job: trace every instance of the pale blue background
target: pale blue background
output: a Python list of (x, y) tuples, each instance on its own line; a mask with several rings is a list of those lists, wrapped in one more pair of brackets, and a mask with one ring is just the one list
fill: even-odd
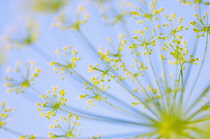
[[(91, 60), (91, 56), (85, 51), (84, 47), (85, 43), (81, 41), (77, 33), (69, 31), (62, 32), (57, 28), (52, 28), (48, 25), (53, 22), (54, 15), (45, 15), (30, 13), (26, 10), (21, 9), (20, 3), (25, 1), (13, 0), (0, 0), (0, 35), (3, 36), (4, 34), (11, 25), (21, 24), (21, 17), (33, 15), (41, 24), (39, 31), (41, 37), (38, 40), (35, 46), (40, 48), (52, 57), (55, 57), (54, 51), (58, 48), (68, 45), (76, 46), (81, 56), (86, 55), (86, 58), (90, 60), (90, 63), (95, 63), (95, 61)], [(9, 94), (5, 93), (6, 91), (5, 87), (0, 86), (0, 101), (5, 100), (7, 101), (9, 107), (10, 107), (16, 110), (10, 114), (10, 122), (8, 122), (7, 127), (22, 133), (25, 134), (34, 134), (43, 137), (47, 137), (47, 132), (49, 131), (48, 126), (54, 119), (47, 120), (43, 117), (39, 117), (39, 112), (35, 110), (38, 107), (33, 104), (41, 99), (27, 94), (32, 92), (29, 89), (26, 94), (15, 95), (14, 93)], [(42, 72), (39, 78), (35, 80), (36, 84), (35, 86), (40, 92), (44, 93), (53, 86), (58, 86), (58, 88), (64, 88), (68, 92), (73, 92), (68, 94), (71, 103), (80, 108), (84, 108), (85, 102), (76, 99), (79, 94), (83, 93), (83, 85), (80, 85), (72, 80), (70, 82), (67, 78), (65, 81), (60, 81), (58, 76), (54, 74), (51, 67), (49, 67), (46, 61), (29, 48), (25, 48), (25, 50), (12, 50), (8, 52), (6, 64), (0, 67), (0, 75), (4, 74), (7, 66), (13, 67), (17, 60), (21, 60), (26, 61), (27, 59), (31, 59), (35, 60), (36, 65), (42, 69)], [(104, 28), (99, 17), (95, 15), (97, 8), (92, 6), (88, 7), (91, 17), (91, 21), (82, 27), (83, 31), (93, 43), (96, 46), (107, 46), (106, 38), (111, 37), (114, 41), (120, 33), (124, 33), (121, 28), (120, 24), (118, 24), (112, 29)], [(100, 134), (110, 135), (123, 133), (136, 132), (141, 130), (139, 127), (125, 126), (119, 124), (114, 125), (91, 121), (81, 120), (82, 128), (82, 135), (90, 137), (89, 136)], [(176, 12), (178, 17), (180, 16), (184, 18), (184, 23), (189, 23), (192, 17), (192, 8), (180, 6), (176, 0), (162, 0), (160, 3), (160, 7), (165, 7), (165, 12), (169, 14)], [(209, 70), (210, 55), (207, 55), (207, 60), (197, 87), (198, 90), (205, 87), (209, 81), (210, 77)], [(7, 139), (12, 139), (16, 136), (0, 129), (0, 138)], [(109, 115), (111, 110), (107, 107), (104, 108), (100, 107), (92, 108), (93, 111), (96, 110), (102, 114)], [(133, 23), (128, 22), (127, 26), (131, 28), (130, 33), (133, 34), (133, 30), (141, 28)], [(86, 62), (80, 64), (82, 68), (77, 68), (78, 71), (87, 71)], [(204, 47), (201, 41), (197, 54), (201, 55)], [(191, 44), (193, 43), (191, 34), (187, 34), (186, 38)], [(117, 86), (112, 89), (115, 92), (119, 92), (123, 90)], [(73, 1), (70, 6), (76, 5), (76, 1)], [(127, 96), (122, 96), (122, 99), (126, 100)], [(194, 68), (194, 72), (196, 73), (198, 68)], [(190, 80), (195, 78), (192, 74)], [(208, 7), (203, 7), (209, 11)], [(120, 112), (115, 114), (119, 116)], [(155, 68), (159, 68), (157, 64)], [(84, 75), (86, 73), (80, 72)], [(90, 75), (86, 75), (87, 78)]]

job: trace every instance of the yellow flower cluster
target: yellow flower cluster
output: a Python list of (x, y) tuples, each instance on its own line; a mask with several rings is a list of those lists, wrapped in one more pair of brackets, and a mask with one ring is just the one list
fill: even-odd
[(4, 40), (8, 42), (9, 49), (10, 48), (15, 48), (13, 47), (21, 48), (32, 45), (37, 41), (38, 32), (38, 28), (39, 26), (38, 22), (37, 22), (32, 19), (28, 20), (25, 24), (21, 24), (21, 27), (20, 25), (15, 28), (10, 32), (4, 36)]
[(86, 9), (84, 7), (80, 6), (79, 5), (74, 15), (72, 15), (76, 17), (75, 18), (75, 21), (71, 14), (70, 16), (69, 13), (72, 13), (68, 11), (68, 13), (63, 12), (59, 12), (61, 13), (56, 17), (56, 21), (58, 21), (54, 24), (52, 25), (55, 27), (59, 27), (64, 30), (66, 29), (77, 30), (75, 31), (80, 31), (80, 29), (81, 25), (86, 23), (88, 21), (89, 17), (89, 16)]
[(68, 0), (49, 0), (51, 1), (47, 0), (32, 0), (30, 4), (32, 10), (36, 12), (51, 13), (57, 12), (58, 11), (67, 4)]
[(162, 33), (157, 34), (160, 35), (156, 38), (159, 39), (166, 40), (171, 38), (173, 39), (177, 38), (175, 39), (182, 39), (182, 36), (178, 34), (182, 31), (187, 30), (188, 30), (188, 27), (184, 27), (183, 25), (179, 25), (182, 23), (183, 19), (182, 17), (178, 18), (178, 23), (175, 22), (177, 21), (176, 14), (174, 13), (170, 15), (170, 18), (168, 15), (164, 15), (165, 19), (169, 22), (167, 23), (165, 23), (161, 25), (156, 25), (156, 28), (158, 28), (162, 30), (164, 32)]
[(191, 5), (195, 4), (200, 5), (198, 4), (210, 5), (210, 2), (209, 1), (201, 0), (178, 0), (178, 1), (183, 3), (185, 5)]
[(132, 14), (132, 18), (137, 19), (135, 18), (141, 17), (144, 19), (142, 20), (137, 21), (137, 24), (140, 24), (146, 20), (150, 21), (155, 20), (159, 19), (158, 18), (157, 15), (161, 13), (162, 11), (163, 13), (164, 8), (160, 8), (158, 9), (156, 8), (157, 2), (159, 0), (152, 0), (152, 1), (149, 5), (148, 2), (145, 0), (140, 0), (141, 4), (142, 2), (143, 7), (149, 7), (147, 8), (137, 8), (135, 5), (134, 9), (135, 7), (135, 11), (131, 11), (130, 14), (131, 16)]
[[(104, 92), (105, 94), (105, 85), (101, 85), (101, 87), (99, 87), (95, 85), (90, 85), (90, 84), (86, 82), (84, 83), (86, 87), (84, 88), (90, 92), (91, 93), (85, 94), (87, 93), (79, 95), (80, 100), (81, 99), (85, 99), (84, 98), (88, 99), (87, 102), (88, 105), (86, 107), (88, 108), (90, 105), (91, 103), (93, 107), (94, 106), (97, 105), (93, 102), (102, 101), (108, 98), (104, 97), (103, 96)], [(107, 87), (108, 90), (110, 87)]]
[(109, 37), (108, 39), (109, 43), (111, 46), (112, 47), (118, 47), (116, 48), (118, 49), (113, 52), (109, 50), (107, 50), (104, 52), (103, 48), (100, 48), (100, 49), (97, 54), (100, 56), (100, 60), (104, 60), (108, 62), (117, 60), (121, 60), (122, 56), (123, 56), (122, 53), (123, 50), (127, 42), (124, 38), (125, 37), (122, 33), (119, 37), (119, 42), (118, 46), (113, 46), (112, 42), (111, 41)]
[[(42, 71), (39, 69), (34, 67), (34, 62), (32, 61), (28, 61), (30, 62), (23, 63), (20, 61), (16, 63), (16, 69), (13, 71), (17, 73), (11, 76), (13, 77), (8, 77), (6, 76), (4, 77), (5, 83), (4, 85), (9, 88), (8, 89), (7, 91), (10, 92), (21, 93), (25, 92), (26, 87), (27, 88), (30, 88), (34, 83), (35, 78), (36, 78), (40, 75), (38, 74)], [(9, 72), (11, 72), (11, 69), (6, 70)]]
[(198, 16), (198, 14), (194, 14), (194, 15), (197, 19), (198, 20), (197, 22), (195, 21), (190, 22), (190, 26), (191, 25), (194, 27), (193, 30), (195, 33), (202, 33), (196, 36), (199, 37), (197, 38), (202, 37), (206, 34), (204, 33), (208, 34), (206, 35), (210, 34), (210, 24), (207, 22), (209, 22), (208, 19), (208, 13), (206, 12), (204, 13), (205, 15), (201, 17)]
[[(57, 51), (54, 52), (57, 53), (55, 54), (60, 55), (60, 56), (62, 60), (61, 62), (57, 62), (53, 61), (48, 64), (55, 67), (53, 69), (55, 74), (56, 73), (59, 71), (59, 75), (60, 73), (61, 75), (65, 72), (69, 73), (67, 74), (72, 74), (72, 70), (75, 66), (76, 68), (76, 62), (80, 60), (79, 56), (78, 58), (77, 55), (77, 51), (70, 46), (67, 46), (62, 48), (62, 51), (57, 50)], [(64, 79), (64, 77), (61, 77), (61, 79)]]
[[(197, 65), (196, 61), (200, 59), (196, 58), (193, 58), (193, 55), (189, 55), (188, 57), (189, 51), (187, 47), (186, 42), (184, 41), (181, 42), (177, 40), (173, 40), (173, 43), (164, 43), (164, 47), (161, 48), (162, 50), (167, 51), (168, 51), (168, 52), (172, 58), (176, 60), (172, 61), (168, 61), (168, 63), (174, 65), (179, 64), (183, 65), (184, 63), (188, 63)], [(171, 57), (167, 58), (166, 58), (162, 55), (160, 56), (162, 60), (168, 59), (171, 58)], [(182, 45), (184, 46), (181, 46)]]
[[(134, 30), (134, 33), (138, 35), (137, 36), (133, 36), (132, 39), (136, 41), (136, 43), (133, 43), (129, 46), (128, 47), (129, 49), (133, 50), (140, 47), (140, 51), (138, 48), (135, 52), (135, 55), (138, 56), (139, 54), (146, 55), (150, 55), (152, 53), (152, 49), (151, 49), (147, 46), (155, 46), (156, 40), (154, 36), (154, 30), (153, 28), (150, 32), (148, 29), (148, 27), (144, 27), (144, 30), (139, 30), (141, 31)], [(133, 53), (132, 51), (130, 52)], [(143, 49), (143, 53), (142, 51)], [(149, 34), (150, 33), (152, 34)]]
[(44, 101), (43, 103), (38, 102), (36, 105), (40, 107), (37, 108), (38, 111), (47, 111), (46, 113), (42, 112), (40, 112), (40, 116), (44, 116), (48, 119), (52, 118), (51, 117), (51, 116), (55, 116), (58, 109), (61, 108), (61, 107), (67, 105), (64, 103), (68, 100), (64, 98), (65, 93), (66, 92), (62, 89), (58, 91), (57, 92), (57, 87), (53, 87), (52, 91), (47, 91), (48, 95), (41, 95), (40, 97), (45, 100)]
[[(57, 131), (57, 134), (52, 133), (48, 133), (50, 139), (51, 138), (61, 138), (59, 137), (65, 138), (69, 138), (76, 139), (76, 136), (80, 135), (80, 134), (79, 130), (81, 130), (77, 127), (81, 124), (78, 122), (79, 118), (80, 117), (70, 114), (68, 116), (64, 117), (59, 117), (59, 120), (54, 120), (55, 124), (56, 125), (51, 125), (48, 127)], [(66, 124), (63, 124), (64, 122)], [(61, 122), (62, 124), (60, 124)]]
[(27, 135), (23, 135), (18, 138), (19, 139), (36, 139), (36, 136), (32, 135), (29, 135), (29, 137), (25, 136)]
[(6, 125), (6, 121), (9, 120), (8, 117), (8, 112), (12, 111), (12, 109), (10, 108), (6, 108), (6, 102), (3, 101), (1, 104), (1, 105), (0, 109), (1, 107), (0, 112), (0, 129), (4, 126)]

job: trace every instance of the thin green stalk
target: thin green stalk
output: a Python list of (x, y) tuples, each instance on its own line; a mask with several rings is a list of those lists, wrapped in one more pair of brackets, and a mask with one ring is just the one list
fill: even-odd
[[(115, 100), (121, 104), (122, 104), (127, 107), (129, 106), (129, 109), (135, 111), (136, 113), (137, 110), (130, 106), (126, 104), (117, 98), (106, 92), (105, 93), (106, 95)], [(77, 72), (73, 70), (74, 73), (79, 77), (86, 82), (87, 82), (92, 85), (92, 83), (90, 82), (82, 76)], [(138, 111), (137, 113), (139, 113)], [(147, 118), (148, 118), (148, 117), (147, 116)]]
[(84, 33), (79, 30), (78, 32), (82, 39), (86, 42), (88, 46), (94, 54), (94, 55), (98, 57), (96, 48), (94, 46), (89, 40), (84, 34), (82, 34)]
[(156, 74), (156, 73), (154, 69), (154, 67), (150, 58), (148, 50), (146, 46), (144, 46), (144, 50), (145, 49), (147, 53), (146, 53), (149, 60), (150, 65), (152, 69), (152, 72), (155, 78), (156, 83), (161, 94), (163, 92), (161, 90), (159, 84)]
[(139, 116), (133, 114), (126, 111), (122, 109), (107, 101), (103, 99), (102, 100), (102, 101), (114, 108), (125, 113), (135, 117), (140, 118)]
[[(104, 122), (119, 123), (130, 124), (142, 126), (150, 126), (152, 125), (141, 123), (135, 122), (122, 119), (121, 121), (119, 118), (115, 119), (117, 118), (112, 118), (104, 117), (103, 115), (103, 118), (94, 118), (81, 115), (73, 113), (63, 109), (60, 108), (58, 109), (66, 113), (72, 114), (76, 116), (78, 116), (85, 119), (90, 119), (91, 120)], [(101, 117), (102, 117), (102, 116), (98, 116)]]
[(143, 102), (135, 95), (129, 90), (118, 81), (114, 78), (113, 78), (115, 81), (116, 82), (124, 89), (132, 96), (140, 102), (141, 102), (141, 104), (145, 106), (145, 107), (149, 109), (149, 111), (158, 117), (158, 114), (153, 111), (153, 110), (149, 108), (150, 106), (145, 104), (144, 102)]
[[(189, 77), (191, 73), (192, 68), (192, 64), (190, 64), (186, 72), (185, 83), (188, 83)], [(194, 44), (192, 49), (193, 49), (192, 55), (195, 55), (196, 52), (198, 47), (196, 47), (198, 43), (198, 39), (196, 36)], [(198, 9), (198, 17), (200, 17), (201, 13), (201, 9), (199, 4)], [(197, 32), (196, 35), (198, 34)], [(198, 22), (198, 19), (197, 20)]]
[[(150, 96), (146, 90), (142, 85), (141, 82), (137, 79), (138, 78), (134, 76), (133, 75), (127, 68), (124, 69), (131, 75), (131, 77), (132, 75), (134, 79), (135, 79), (141, 88), (145, 93), (150, 100), (154, 106), (156, 108), (157, 108), (158, 111), (162, 111), (155, 105), (157, 104), (154, 104), (154, 103)], [(140, 93), (140, 95), (141, 95), (141, 94)], [(143, 97), (142, 96), (142, 98), (143, 98)]]
[(189, 92), (193, 92), (194, 89), (198, 81), (203, 67), (205, 60), (207, 52), (208, 46), (208, 31), (206, 34), (206, 43), (204, 53), (202, 60), (201, 65), (200, 67), (197, 75), (192, 86), (192, 87)]
[(46, 53), (46, 52), (39, 48), (35, 46), (33, 46), (29, 48), (33, 49), (32, 50), (42, 57), (47, 61), (48, 61), (55, 59)]
[[(207, 95), (202, 92), (208, 93), (210, 88), (210, 85), (208, 85), (200, 94), (194, 101), (194, 103), (193, 101), (189, 108), (186, 109), (186, 113), (187, 113), (199, 102), (202, 98), (206, 96)], [(206, 92), (206, 90), (207, 90), (207, 91)]]
[[(164, 75), (164, 79), (166, 83), (165, 87), (167, 88), (168, 87), (168, 83), (167, 79), (168, 81), (167, 76), (166, 67), (164, 62), (165, 61), (161, 60), (161, 64), (163, 73)], [(162, 53), (161, 49), (158, 49), (159, 54), (163, 55), (162, 54)], [(155, 34), (156, 38), (158, 35), (156, 34), (158, 34), (156, 30), (155, 29)], [(155, 27), (154, 23), (153, 22), (152, 20), (151, 22), (152, 26)]]

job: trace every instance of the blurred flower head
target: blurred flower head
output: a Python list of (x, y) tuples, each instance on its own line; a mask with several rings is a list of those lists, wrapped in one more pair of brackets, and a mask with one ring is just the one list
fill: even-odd
[(178, 0), (178, 1), (183, 3), (185, 5), (191, 5), (195, 4), (200, 5), (198, 4), (210, 5), (210, 2), (207, 0)]
[(47, 13), (54, 13), (58, 11), (64, 7), (64, 6), (68, 4), (69, 0), (31, 0), (29, 4), (29, 6), (32, 10), (36, 12)]
[(1, 47), (0, 45), (0, 65), (1, 67), (2, 63), (3, 65), (6, 60), (6, 56), (7, 52), (6, 53), (6, 48), (5, 47), (7, 46)]
[(49, 128), (53, 129), (57, 132), (53, 133), (49, 133), (48, 132), (49, 138), (57, 138), (70, 139), (68, 138), (76, 139), (80, 134), (80, 127), (79, 129), (80, 123), (78, 122), (79, 118), (79, 117), (75, 115), (69, 114), (68, 116), (64, 117), (59, 117), (59, 120), (54, 120), (55, 124), (56, 125), (50, 125)]
[(80, 26), (83, 24), (84, 24), (88, 21), (89, 15), (87, 12), (87, 11), (83, 6), (79, 5), (76, 10), (73, 11), (73, 8), (72, 11), (74, 12), (70, 12), (68, 9), (65, 11), (61, 11), (57, 17), (56, 18), (56, 23), (53, 24), (54, 27), (59, 27), (64, 30), (66, 29), (70, 29), (79, 31), (80, 30)]
[[(40, 75), (38, 74), (42, 71), (39, 69), (34, 67), (34, 62), (32, 61), (28, 61), (30, 62), (23, 63), (20, 61), (16, 63), (16, 67), (12, 71), (9, 67), (7, 70), (9, 75), (4, 77), (5, 82), (5, 86), (9, 89), (6, 91), (10, 92), (21, 93), (25, 92), (25, 89), (30, 88), (34, 83), (35, 78), (36, 78)], [(14, 74), (10, 73), (12, 72), (16, 72)]]
[(11, 49), (12, 48), (16, 48), (14, 47), (21, 48), (32, 45), (36, 42), (37, 38), (38, 25), (39, 25), (38, 23), (31, 19), (27, 21), (20, 25), (20, 24), (11, 28), (5, 35), (4, 38), (5, 42), (6, 40), (7, 42)]
[(6, 106), (6, 102), (2, 101), (4, 102), (1, 102), (0, 109), (0, 129), (4, 127), (5, 126), (7, 121), (9, 120), (8, 115), (8, 114), (12, 109), (11, 108), (7, 108)]

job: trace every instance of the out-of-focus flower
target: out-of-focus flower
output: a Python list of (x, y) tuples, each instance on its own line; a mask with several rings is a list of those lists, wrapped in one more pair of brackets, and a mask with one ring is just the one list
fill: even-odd
[[(163, 48), (162, 46), (161, 48), (162, 50), (168, 52), (169, 56), (167, 58), (166, 54), (165, 56), (162, 55), (160, 56), (161, 60), (171, 59), (173, 60), (169, 60), (168, 63), (174, 65), (179, 64), (183, 65), (184, 63), (188, 63), (192, 64), (197, 65), (197, 61), (199, 60), (198, 58), (194, 58), (194, 56), (193, 55), (189, 55), (189, 51), (187, 46), (186, 41), (182, 41), (181, 44), (179, 41), (175, 40), (173, 40), (173, 43), (165, 43)], [(183, 66), (182, 68), (184, 68)]]
[[(54, 66), (53, 71), (54, 69), (54, 73), (57, 73), (59, 70), (59, 74), (61, 74), (61, 75), (65, 72), (70, 73), (68, 74), (72, 74), (72, 69), (76, 67), (76, 62), (80, 60), (80, 59), (81, 58), (77, 57), (77, 51), (74, 49), (72, 49), (72, 46), (67, 46), (63, 47), (61, 51), (57, 50), (54, 52), (61, 57), (59, 58), (63, 61), (56, 62), (58, 61), (53, 61), (49, 63), (52, 66)], [(63, 79), (64, 79), (64, 77), (60, 77)]]
[(3, 65), (6, 60), (6, 52), (5, 47), (0, 47), (0, 65), (1, 67), (2, 63)]
[(80, 6), (78, 6), (76, 11), (74, 11), (74, 14), (70, 14), (73, 12), (68, 11), (70, 10), (60, 12), (59, 14), (56, 18), (56, 23), (53, 24), (54, 27), (59, 27), (63, 29), (70, 29), (80, 31), (80, 27), (81, 25), (86, 23), (88, 21), (89, 15), (87, 12), (87, 11), (84, 7)]
[(178, 1), (183, 3), (184, 5), (188, 5), (199, 4), (210, 5), (210, 1), (206, 0), (178, 0)]
[(130, 6), (130, 2), (128, 1), (123, 1), (119, 0), (118, 2), (117, 0), (115, 4), (115, 1), (109, 1), (111, 2), (106, 1), (106, 2), (99, 4), (98, 2), (98, 4), (100, 8), (101, 15), (105, 21), (105, 24), (110, 25), (114, 25), (118, 23), (122, 23), (122, 24), (126, 23), (126, 16), (128, 16), (128, 14), (129, 14), (127, 10)]
[(1, 105), (0, 110), (0, 129), (6, 125), (6, 123), (9, 119), (8, 118), (8, 114), (12, 109), (11, 108), (7, 108), (6, 106), (6, 102), (2, 101), (4, 102), (1, 102), (1, 103), (0, 107)]
[(47, 13), (53, 13), (58, 11), (64, 7), (64, 6), (68, 4), (69, 0), (31, 0), (30, 5), (31, 9), (36, 12)]
[[(101, 85), (101, 87), (99, 87), (95, 85), (89, 85), (87, 82), (83, 83), (87, 86), (84, 88), (90, 92), (86, 94), (87, 93), (79, 95), (80, 100), (81, 99), (85, 99), (84, 98), (88, 99), (87, 102), (88, 105), (86, 107), (88, 108), (92, 102), (92, 106), (93, 106), (97, 105), (94, 103), (98, 101), (103, 101), (107, 98), (102, 95), (105, 93), (105, 85)], [(108, 86), (107, 88), (109, 88)]]
[[(35, 78), (38, 77), (38, 76), (41, 71), (40, 69), (34, 67), (34, 62), (30, 61), (26, 63), (23, 63), (20, 61), (16, 63), (16, 69), (15, 67), (14, 72), (16, 72), (16, 74), (8, 75), (12, 77), (5, 76), (4, 78), (5, 82), (5, 86), (8, 87), (8, 92), (14, 92), (18, 93), (16, 94), (25, 92), (25, 89), (30, 88), (34, 83)], [(11, 69), (6, 70), (9, 72), (11, 72)]]
[[(159, 15), (162, 11), (163, 13), (164, 8), (159, 8), (158, 10), (157, 5), (157, 1), (159, 0), (153, 0), (149, 2), (151, 2), (149, 5), (148, 1), (144, 0), (140, 0), (140, 2), (143, 4), (142, 8), (137, 8), (135, 5), (134, 9), (135, 9), (134, 11), (130, 11), (130, 16), (131, 14), (132, 18), (138, 19), (137, 23), (139, 24), (145, 21), (146, 20), (150, 21), (159, 19), (157, 17), (158, 13)], [(139, 20), (139, 18), (144, 18), (141, 20)]]
[(25, 136), (27, 135), (23, 135), (18, 138), (19, 139), (36, 139), (36, 136), (32, 135), (29, 135), (29, 137)]
[(67, 139), (71, 138), (72, 139), (76, 139), (80, 134), (80, 128), (78, 126), (81, 124), (78, 122), (79, 118), (80, 117), (70, 114), (68, 116), (64, 117), (59, 117), (59, 120), (54, 120), (55, 124), (56, 125), (51, 125), (48, 127), (57, 131), (54, 133), (48, 133), (50, 139), (51, 138), (60, 138)]
[(36, 42), (38, 33), (37, 34), (38, 26), (39, 24), (33, 20), (32, 19), (22, 24), (17, 26), (17, 27), (12, 28), (12, 30), (9, 30), (8, 35), (7, 33), (4, 37), (4, 40), (8, 42), (11, 48), (18, 47), (16, 48), (21, 48), (32, 45)]

